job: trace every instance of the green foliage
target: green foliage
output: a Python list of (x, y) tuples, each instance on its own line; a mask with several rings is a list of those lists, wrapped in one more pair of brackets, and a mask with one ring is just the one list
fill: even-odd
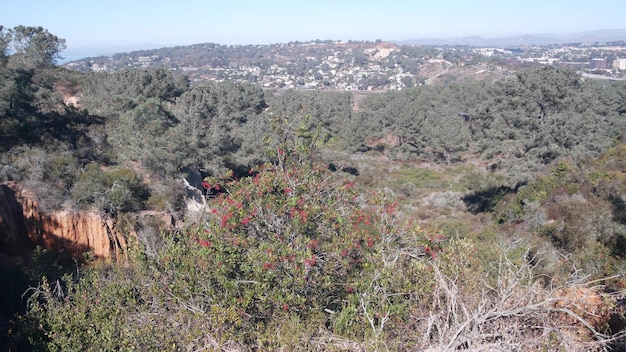
[(74, 144), (79, 137), (82, 123), (80, 114), (73, 109), (63, 105), (61, 96), (57, 91), (57, 85), (68, 76), (54, 66), (60, 50), (64, 49), (64, 41), (40, 27), (30, 27), (18, 26), (11, 30), (0, 29), (1, 42), (4, 47), (0, 60), (0, 132), (4, 136), (0, 142), (0, 151), (5, 152), (18, 145), (46, 145), (46, 148), (57, 148), (59, 144)]
[(138, 161), (144, 167), (155, 173), (163, 175), (173, 174), (178, 171), (180, 164), (179, 145), (173, 137), (172, 130), (178, 121), (157, 99), (148, 99), (144, 101), (137, 101), (134, 108), (118, 117), (116, 124), (109, 124), (110, 128), (108, 132), (109, 140), (117, 154), (117, 162)]
[(15, 64), (27, 68), (37, 68), (54, 66), (55, 60), (59, 58), (60, 52), (65, 49), (65, 40), (57, 37), (41, 27), (31, 27), (19, 25), (15, 27), (7, 32), (5, 32), (2, 49), (3, 55), (6, 51), (8, 41), (8, 48), (13, 52), (11, 56), (11, 61), (15, 61)]
[(65, 276), (69, 277), (76, 268), (75, 263), (61, 253), (44, 249), (36, 246), (27, 262), (11, 263), (4, 261), (0, 267), (0, 280), (3, 284), (0, 289), (0, 297), (3, 303), (0, 313), (0, 349), (8, 351), (37, 350), (45, 350), (39, 342), (44, 336), (39, 324), (27, 317), (27, 301), (32, 292), (32, 287), (38, 287), (44, 277), (55, 282)]
[(150, 195), (150, 191), (132, 170), (125, 168), (121, 168), (108, 171), (103, 171), (96, 163), (89, 163), (80, 175), (71, 192), (72, 198), (80, 207), (95, 207), (108, 213), (114, 214), (120, 212), (126, 212), (143, 210)]
[(46, 151), (36, 147), (14, 147), (0, 162), (0, 180), (18, 182), (38, 197), (39, 208), (44, 211), (58, 209), (66, 201), (72, 187), (77, 178), (78, 163), (73, 154), (61, 145), (59, 150)]
[[(38, 318), (43, 337), (33, 336), (30, 341), (33, 346), (40, 349), (54, 351), (103, 349), (110, 350), (129, 350), (135, 348), (135, 342), (129, 327), (125, 321), (125, 313), (127, 309), (132, 310), (140, 303), (137, 291), (132, 281), (124, 278), (124, 272), (115, 271), (107, 274), (91, 269), (82, 272), (82, 277), (80, 283), (75, 283), (70, 275), (65, 275), (62, 280), (50, 282), (44, 277), (40, 285), (32, 290), (29, 300), (29, 317)], [(97, 291), (98, 302), (94, 304), (84, 293)]]
[(582, 87), (582, 81), (580, 75), (572, 70), (563, 70), (551, 65), (533, 68), (522, 72), (517, 75), (518, 81), (526, 92), (521, 94), (529, 97), (538, 107), (541, 120), (545, 119), (548, 115), (565, 110), (575, 110), (577, 102), (573, 99)]
[(415, 187), (425, 189), (449, 189), (453, 187), (451, 180), (447, 180), (443, 174), (435, 170), (428, 168), (416, 168), (406, 166), (393, 173), (393, 179), (402, 184), (407, 183), (412, 183)]
[(0, 62), (4, 64), (7, 56), (11, 39), (11, 33), (10, 29), (6, 28), (5, 27), (0, 25)]
[(180, 121), (173, 132), (181, 146), (184, 159), (182, 165), (198, 167), (206, 173), (217, 174), (224, 172), (227, 168), (234, 169), (247, 169), (262, 162), (263, 158), (262, 136), (267, 132), (267, 127), (260, 116), (266, 105), (263, 91), (257, 86), (251, 84), (226, 82), (222, 83), (202, 82), (194, 85), (179, 98), (172, 111)]
[(424, 86), (401, 91), (370, 95), (359, 104), (360, 111), (355, 118), (355, 133), (364, 141), (390, 135), (398, 136), (399, 144), (385, 150), (385, 154), (399, 160), (427, 160), (441, 163), (460, 162), (469, 157), (480, 157), (492, 163), (494, 169), (507, 173), (506, 186), (514, 188), (531, 180), (543, 166), (565, 156), (579, 160), (594, 156), (610, 147), (626, 127), (624, 118), (620, 118), (619, 83), (600, 86), (594, 82), (584, 81), (576, 72), (550, 67), (540, 67), (522, 71), (514, 78), (492, 83), (468, 81), (441, 86)]
[(163, 69), (149, 69), (145, 70), (126, 70), (114, 73), (88, 73), (84, 75), (82, 82), (82, 91), (81, 106), (92, 114), (107, 117), (121, 115), (133, 109), (143, 101), (153, 99), (159, 102), (172, 102), (188, 89), (189, 82), (185, 76), (175, 76), (171, 73)]
[[(504, 224), (522, 223), (529, 232), (537, 234), (543, 239), (551, 242), (556, 248), (571, 255), (570, 259), (575, 265), (596, 278), (607, 276), (620, 271), (624, 263), (624, 241), (626, 230), (623, 219), (624, 209), (621, 198), (615, 195), (624, 193), (625, 178), (619, 162), (625, 147), (621, 144), (606, 152), (597, 159), (578, 165), (562, 161), (553, 166), (548, 174), (518, 189), (514, 197), (502, 201), (496, 208), (497, 219)], [(590, 259), (597, 254), (595, 263)]]
[[(368, 291), (372, 284), (370, 276), (383, 247), (382, 234), (376, 225), (376, 215), (367, 212), (364, 201), (350, 184), (342, 184), (324, 169), (312, 162), (318, 138), (302, 125), (294, 131), (279, 129), (279, 134), (290, 135), (295, 134), (295, 140), (290, 138), (277, 145), (273, 155), (275, 162), (251, 171), (252, 176), (238, 180), (208, 179), (204, 187), (222, 187), (229, 190), (212, 201), (213, 214), (203, 226), (185, 235), (185, 239), (177, 243), (185, 245), (183, 252), (194, 253), (194, 247), (202, 253), (203, 261), (202, 270), (196, 270), (209, 283), (202, 285), (211, 290), (210, 296), (219, 295), (220, 301), (244, 311), (247, 320), (230, 324), (245, 324), (245, 330), (255, 330), (250, 326), (275, 319), (275, 315), (285, 310), (316, 324), (321, 324), (327, 312), (336, 312), (341, 318), (343, 309), (355, 309), (345, 305), (347, 301), (357, 304), (352, 297), (360, 290)], [(171, 255), (168, 260), (181, 265), (189, 259)], [(386, 279), (390, 272), (383, 275)]]
[(355, 138), (354, 132), (357, 128), (355, 120), (352, 113), (352, 95), (349, 93), (334, 93), (315, 91), (286, 90), (274, 93), (268, 97), (269, 113), (278, 116), (310, 116), (309, 122), (310, 126), (320, 126), (322, 131), (341, 144), (334, 147), (349, 148), (353, 148), (358, 147), (361, 142)]
[(497, 210), (497, 218), (499, 223), (509, 222), (518, 220), (522, 217), (524, 212), (523, 207), (527, 204), (541, 203), (545, 201), (549, 194), (554, 191), (563, 187), (573, 181), (569, 172), (572, 166), (565, 162), (561, 162), (553, 167), (548, 175), (538, 178), (530, 184), (523, 186), (518, 189), (514, 198), (507, 202), (506, 206)]
[[(32, 82), (34, 72), (31, 70), (14, 70), (2, 67), (0, 71), (2, 75), (2, 88), (1, 112), (3, 117), (17, 117), (29, 111), (33, 111), (31, 105), (34, 99), (34, 93), (36, 89)], [(8, 129), (6, 132), (9, 133)]]

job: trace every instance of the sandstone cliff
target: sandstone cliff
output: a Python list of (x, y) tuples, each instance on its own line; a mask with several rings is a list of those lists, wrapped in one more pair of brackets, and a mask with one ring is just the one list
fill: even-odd
[(60, 251), (78, 260), (84, 260), (83, 253), (91, 251), (96, 259), (119, 261), (125, 259), (127, 246), (126, 240), (122, 233), (115, 229), (113, 220), (105, 218), (96, 212), (58, 211), (51, 213), (46, 213), (39, 211), (36, 199), (32, 194), (13, 183), (0, 184), (0, 250), (6, 256), (20, 256), (27, 253), (28, 249), (38, 245), (44, 248)]

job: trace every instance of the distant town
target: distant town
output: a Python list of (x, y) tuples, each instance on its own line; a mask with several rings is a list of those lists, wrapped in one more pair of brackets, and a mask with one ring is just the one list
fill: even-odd
[(361, 90), (365, 91), (398, 90), (419, 85), (444, 83), (467, 79), (486, 79), (495, 80), (512, 75), (519, 69), (535, 65), (552, 65), (573, 69), (591, 79), (622, 80), (626, 78), (626, 41), (586, 44), (581, 43), (511, 47), (495, 47), (400, 45), (381, 41), (363, 42), (318, 41), (292, 42), (285, 44), (233, 46), (209, 43), (138, 51), (83, 59), (65, 64), (68, 69), (81, 71), (108, 72), (131, 68), (161, 68), (187, 75), (194, 81), (208, 80), (221, 81), (229, 80), (254, 82), (268, 89)]

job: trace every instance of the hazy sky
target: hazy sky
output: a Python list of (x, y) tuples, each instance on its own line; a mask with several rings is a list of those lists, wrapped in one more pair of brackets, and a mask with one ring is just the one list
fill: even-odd
[(218, 1), (182, 0), (53, 0), (0, 0), (0, 25), (11, 28), (18, 25), (41, 26), (60, 37), (66, 39), (68, 53), (112, 45), (119, 47), (136, 48), (154, 47), (210, 42), (222, 44), (267, 44), (320, 39), (347, 40), (399, 40), (429, 38), (446, 38), (476, 35), (486, 37), (499, 37), (513, 35), (546, 33), (563, 34), (600, 29), (626, 29), (626, 5), (623, 0), (592, 1), (588, 0), (430, 0), (426, 1), (362, 0), (275, 0), (222, 0)]

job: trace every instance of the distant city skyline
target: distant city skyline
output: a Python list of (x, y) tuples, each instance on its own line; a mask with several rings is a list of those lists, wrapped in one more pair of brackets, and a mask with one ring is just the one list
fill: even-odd
[(623, 14), (626, 7), (622, 0), (609, 0), (595, 3), (577, 0), (537, 0), (515, 1), (489, 0), (409, 1), (388, 1), (319, 0), (310, 2), (278, 1), (220, 1), (182, 0), (177, 2), (153, 0), (83, 2), (75, 0), (48, 1), (44, 0), (5, 0), (1, 6), (0, 25), (11, 28), (18, 25), (39, 26), (66, 40), (67, 48), (63, 54), (68, 56), (93, 55), (124, 51), (208, 42), (233, 45), (286, 43), (292, 41), (329, 40), (371, 40), (398, 41), (431, 38), (455, 38), (468, 36), (497, 37), (531, 34), (570, 34), (601, 29), (626, 29)]

